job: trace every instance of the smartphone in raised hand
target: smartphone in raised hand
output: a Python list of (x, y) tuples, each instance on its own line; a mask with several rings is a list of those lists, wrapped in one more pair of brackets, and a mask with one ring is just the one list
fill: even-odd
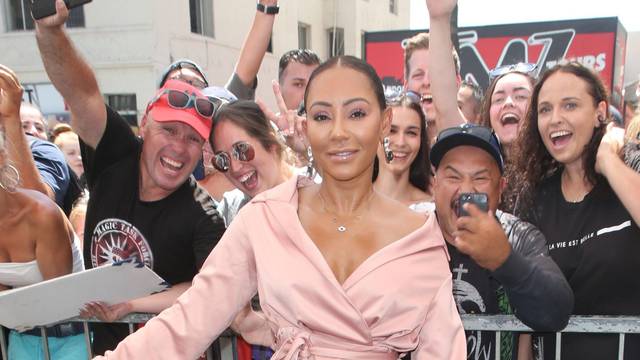
[[(34, 19), (38, 20), (56, 14), (55, 0), (31, 0), (31, 12)], [(70, 9), (83, 5), (92, 1), (93, 0), (64, 0), (66, 7)]]
[(463, 208), (464, 204), (468, 203), (472, 203), (476, 205), (481, 211), (488, 212), (488, 195), (485, 193), (461, 193), (458, 199), (457, 216), (460, 217), (465, 216), (469, 216), (468, 212)]

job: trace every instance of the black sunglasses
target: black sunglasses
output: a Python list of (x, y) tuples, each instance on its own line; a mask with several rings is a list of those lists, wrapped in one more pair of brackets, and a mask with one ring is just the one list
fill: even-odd
[(212, 98), (204, 97), (199, 97), (194, 94), (190, 94), (183, 91), (171, 89), (165, 89), (157, 95), (149, 104), (147, 108), (151, 107), (151, 105), (159, 100), (163, 95), (167, 94), (167, 102), (173, 109), (186, 109), (192, 107), (196, 109), (197, 113), (203, 117), (211, 119), (217, 110), (222, 104), (222, 99), (217, 99), (221, 102), (215, 102), (210, 99)]
[(492, 81), (496, 78), (506, 74), (514, 72), (526, 74), (532, 77), (536, 74), (534, 73), (537, 68), (537, 64), (531, 63), (517, 63), (515, 64), (511, 64), (500, 66), (490, 70), (489, 75), (489, 80)]
[(255, 156), (255, 150), (252, 145), (244, 141), (240, 141), (233, 144), (231, 148), (231, 155), (229, 153), (221, 151), (215, 153), (211, 160), (213, 166), (219, 171), (223, 172), (227, 172), (231, 165), (231, 156), (235, 159), (240, 161), (247, 162), (253, 160)]

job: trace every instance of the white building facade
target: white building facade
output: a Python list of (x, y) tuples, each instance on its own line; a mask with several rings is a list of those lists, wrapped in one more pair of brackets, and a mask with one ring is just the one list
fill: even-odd
[[(251, 0), (94, 0), (82, 9), (75, 9), (68, 25), (68, 31), (78, 50), (93, 68), (106, 101), (129, 119), (133, 125), (156, 89), (157, 81), (164, 68), (176, 58), (191, 58), (203, 67), (211, 84), (224, 85), (232, 71), (241, 47), (255, 14), (256, 2)], [(258, 76), (259, 82), (257, 96), (274, 105), (270, 82), (277, 78), (278, 58), (286, 51), (297, 48), (311, 48), (324, 60), (333, 54), (361, 55), (362, 35), (365, 31), (409, 29), (409, 0), (279, 0), (280, 12), (276, 17), (270, 51), (265, 57)], [(36, 46), (33, 24), (28, 8), (31, 0), (0, 0), (0, 63), (15, 70), (27, 91), (24, 97), (37, 103), (49, 116), (62, 116), (66, 113), (64, 103), (52, 86), (45, 72)]]

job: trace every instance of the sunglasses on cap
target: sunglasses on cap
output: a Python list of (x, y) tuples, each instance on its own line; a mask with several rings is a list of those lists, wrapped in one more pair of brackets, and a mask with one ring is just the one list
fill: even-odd
[(213, 166), (219, 171), (223, 172), (227, 172), (231, 165), (231, 157), (235, 159), (240, 161), (247, 162), (253, 160), (255, 156), (255, 150), (252, 145), (244, 141), (238, 141), (231, 146), (231, 155), (229, 153), (221, 151), (215, 153), (211, 160)]
[(163, 95), (167, 94), (167, 102), (169, 106), (175, 109), (185, 109), (193, 107), (200, 116), (211, 119), (217, 110), (223, 103), (223, 99), (217, 99), (217, 102), (212, 101), (210, 97), (201, 97), (183, 91), (172, 89), (165, 89), (157, 95), (148, 105), (147, 110), (148, 111), (152, 104), (158, 101)]
[(432, 95), (421, 95), (416, 92), (410, 90), (405, 92), (405, 91), (395, 94), (386, 97), (386, 102), (388, 106), (397, 105), (401, 103), (406, 99), (412, 102), (420, 105), (424, 102), (430, 104), (433, 102)]
[(203, 80), (199, 81), (191, 81), (184, 79), (181, 74), (171, 79), (176, 79), (187, 82), (196, 87), (202, 88), (209, 87), (208, 82), (201, 69), (198, 65), (193, 62), (189, 60), (180, 60), (173, 63), (166, 69), (163, 77), (159, 85), (162, 87), (166, 81), (170, 79), (169, 76), (173, 71), (178, 70), (186, 69), (191, 70), (197, 74)]
[(399, 93), (391, 95), (386, 97), (387, 106), (393, 106), (401, 104), (403, 101), (408, 100), (413, 103), (420, 105), (424, 102), (429, 103), (429, 104), (433, 102), (433, 98), (429, 95), (421, 95), (414, 91), (408, 90), (410, 91), (403, 91)]
[(517, 63), (515, 64), (503, 65), (490, 70), (489, 75), (489, 80), (492, 81), (496, 78), (506, 74), (514, 72), (526, 74), (534, 78), (534, 73), (537, 68), (537, 64), (531, 63)]

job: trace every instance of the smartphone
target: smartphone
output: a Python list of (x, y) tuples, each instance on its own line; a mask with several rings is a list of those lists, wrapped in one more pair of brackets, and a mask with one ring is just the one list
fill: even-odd
[(461, 193), (458, 199), (457, 216), (460, 217), (465, 216), (469, 216), (468, 212), (464, 210), (463, 205), (467, 203), (472, 203), (476, 205), (481, 211), (488, 212), (488, 195), (485, 193)]
[[(55, 0), (31, 0), (31, 12), (34, 19), (38, 20), (55, 14), (56, 12), (55, 4)], [(92, 1), (93, 0), (64, 0), (67, 8), (70, 9), (83, 5)]]

